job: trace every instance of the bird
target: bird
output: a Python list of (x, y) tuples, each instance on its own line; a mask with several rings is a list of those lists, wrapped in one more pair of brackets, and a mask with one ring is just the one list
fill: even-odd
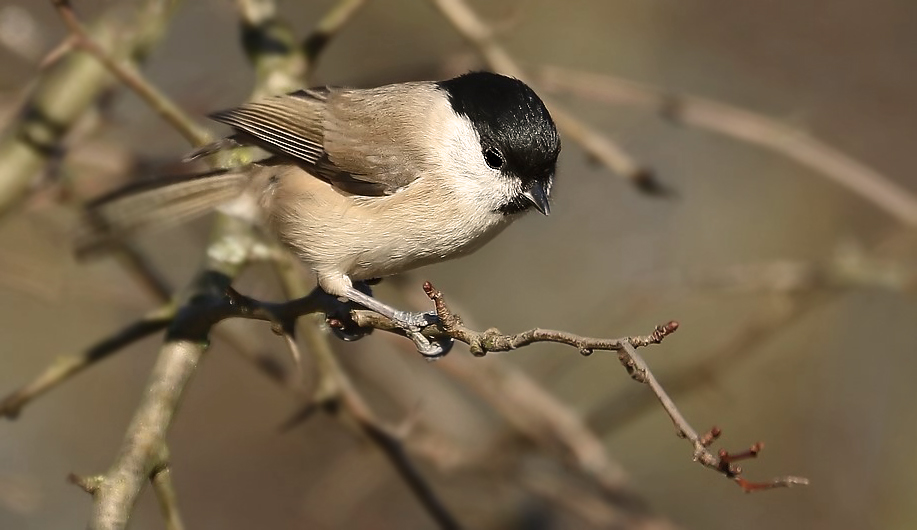
[(251, 165), (163, 179), (129, 186), (89, 203), (91, 218), (77, 244), (78, 253), (85, 254), (146, 227), (179, 223), (216, 208), (231, 214), (256, 218), (313, 272), (321, 290), (387, 316), (406, 332), (424, 355), (435, 357), (443, 353), (443, 344), (432, 344), (417, 331), (431, 322), (432, 314), (400, 311), (359, 290), (354, 283), (376, 279), (472, 253), (486, 244), (521, 216), (532, 210), (548, 215), (561, 143), (553, 120), (543, 101), (524, 81), (483, 70), (440, 81), (405, 82), (369, 88), (317, 87), (251, 101), (209, 116), (232, 129), (232, 134), (189, 155), (192, 160), (242, 146), (256, 146), (264, 155)]

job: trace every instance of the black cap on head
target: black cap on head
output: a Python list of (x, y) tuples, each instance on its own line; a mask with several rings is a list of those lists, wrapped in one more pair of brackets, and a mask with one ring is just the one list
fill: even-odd
[[(529, 86), (516, 79), (488, 72), (472, 72), (437, 84), (447, 93), (452, 108), (456, 113), (467, 117), (480, 137), (485, 160), (493, 168), (498, 168), (506, 175), (520, 179), (525, 190), (531, 190), (534, 185), (544, 192), (545, 200), (543, 205), (535, 204), (544, 214), (547, 207), (546, 196), (550, 189), (560, 149), (560, 141), (552, 118), (541, 100)], [(506, 206), (505, 213), (516, 213), (532, 205), (531, 199), (524, 195)]]

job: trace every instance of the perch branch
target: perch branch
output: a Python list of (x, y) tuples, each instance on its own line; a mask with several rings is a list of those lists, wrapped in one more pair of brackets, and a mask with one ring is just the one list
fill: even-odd
[[(429, 338), (451, 337), (467, 344), (477, 356), (491, 352), (508, 351), (538, 342), (553, 342), (575, 347), (582, 355), (590, 355), (596, 350), (616, 351), (622, 363), (634, 379), (649, 386), (675, 425), (679, 436), (687, 439), (694, 445), (694, 458), (704, 466), (716, 470), (734, 481), (748, 492), (783, 486), (806, 484), (806, 479), (791, 476), (779, 478), (767, 483), (749, 482), (741, 476), (741, 469), (733, 464), (738, 457), (722, 451), (714, 456), (707, 448), (719, 434), (700, 436), (686, 420), (636, 351), (637, 348), (659, 343), (679, 328), (675, 321), (658, 327), (649, 335), (610, 339), (585, 337), (565, 332), (538, 328), (514, 335), (505, 335), (494, 329), (483, 331), (470, 330), (462, 323), (461, 318), (450, 310), (442, 294), (427, 281), (424, 285), (425, 294), (434, 302), (440, 324), (428, 326), (421, 331)], [(284, 303), (265, 303), (246, 297), (227, 289), (222, 296), (214, 296), (186, 309), (181, 327), (183, 335), (203, 338), (212, 326), (224, 319), (234, 317), (268, 321), (278, 329), (292, 329), (292, 321), (303, 315), (320, 312), (325, 314), (333, 326), (341, 324), (342, 313), (349, 306), (317, 289), (303, 298)], [(395, 333), (403, 333), (392, 322), (378, 314), (367, 311), (352, 311), (350, 315), (358, 326), (378, 329)], [(329, 395), (340, 393), (341, 377), (335, 377), (335, 389)], [(330, 355), (323, 369), (328, 370), (334, 360)]]
[[(587, 425), (579, 413), (558, 399), (535, 381), (524, 371), (512, 363), (499, 359), (486, 363), (480, 363), (469, 357), (452, 355), (436, 366), (487, 402), (515, 429), (519, 436), (527, 442), (547, 452), (557, 451), (558, 446), (572, 461), (572, 467), (595, 481), (613, 498), (619, 497), (626, 480), (626, 473), (622, 466), (609, 456), (602, 441)], [(411, 305), (418, 305), (427, 299), (426, 293), (421, 292), (416, 295), (414, 289), (400, 289), (406, 294), (411, 294)], [(451, 303), (450, 307), (454, 313), (461, 310)], [(410, 353), (412, 349), (404, 345), (404, 351)]]

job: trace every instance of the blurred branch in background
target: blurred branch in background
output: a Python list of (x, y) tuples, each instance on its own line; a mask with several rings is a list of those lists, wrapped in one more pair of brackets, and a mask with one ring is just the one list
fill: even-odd
[(302, 42), (302, 48), (310, 72), (315, 70), (320, 55), (330, 41), (365, 7), (369, 0), (341, 0), (315, 25), (310, 33)]
[(650, 109), (676, 124), (694, 127), (737, 139), (772, 150), (809, 168), (826, 178), (858, 195), (909, 227), (917, 227), (917, 200), (911, 192), (872, 169), (833, 147), (795, 128), (759, 114), (705, 98), (673, 92), (664, 88), (617, 78), (609, 75), (589, 73), (553, 66), (542, 66), (536, 78), (540, 85), (552, 92), (568, 93), (584, 99), (613, 104), (638, 106)]
[[(917, 275), (902, 271), (900, 259), (903, 250), (916, 247), (915, 234), (908, 229), (900, 229), (866, 252), (859, 250), (840, 254), (836, 262), (824, 266), (797, 264), (793, 267), (779, 266), (762, 280), (762, 274), (755, 272), (749, 273), (748, 268), (723, 275), (726, 279), (715, 282), (727, 288), (768, 292), (780, 298), (769, 308), (762, 310), (746, 324), (731, 333), (730, 337), (710, 353), (706, 353), (694, 364), (664, 378), (673, 396), (684, 397), (711, 386), (754, 356), (755, 352), (767, 342), (776, 338), (781, 331), (803, 320), (806, 315), (831, 304), (853, 289), (863, 285), (874, 286), (909, 293), (917, 282)], [(600, 401), (588, 414), (588, 424), (599, 433), (607, 433), (623, 428), (626, 424), (652, 409), (653, 399), (629, 389), (625, 389)]]
[[(54, 158), (61, 157), (67, 134), (113, 82), (110, 72), (93, 57), (86, 53), (72, 53), (44, 72), (20, 110), (20, 115), (0, 136), (0, 208), (0, 216), (5, 215), (26, 196), (36, 177)], [(132, 9), (132, 16), (126, 16), (124, 6), (118, 5), (107, 12), (89, 31), (93, 41), (116, 61), (140, 61), (162, 36), (167, 22), (177, 2), (169, 0), (149, 0)], [(125, 26), (125, 18), (135, 22)], [(132, 31), (125, 31), (126, 27), (133, 27)]]
[[(542, 98), (549, 109), (560, 132), (579, 144), (587, 154), (594, 158), (615, 174), (634, 184), (641, 191), (652, 194), (665, 194), (669, 192), (656, 178), (651, 171), (644, 167), (621, 147), (599, 131), (594, 129), (564, 109), (555, 102)], [(461, 35), (477, 50), (491, 69), (538, 86), (537, 80), (526, 74), (516, 61), (495, 39), (495, 31), (462, 0), (430, 0)]]
[(154, 86), (145, 80), (128, 61), (118, 61), (116, 57), (93, 40), (78, 19), (71, 6), (69, 0), (52, 0), (70, 32), (70, 36), (75, 44), (97, 59), (111, 74), (115, 75), (122, 84), (130, 88), (189, 142), (196, 147), (205, 145), (211, 141), (210, 133), (199, 126), (192, 120)]

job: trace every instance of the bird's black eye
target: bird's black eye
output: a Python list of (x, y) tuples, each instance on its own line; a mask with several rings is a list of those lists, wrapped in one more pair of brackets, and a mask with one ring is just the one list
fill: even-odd
[(496, 149), (492, 148), (486, 148), (483, 153), (485, 160), (488, 166), (493, 169), (501, 169), (505, 162), (504, 159), (500, 153)]

